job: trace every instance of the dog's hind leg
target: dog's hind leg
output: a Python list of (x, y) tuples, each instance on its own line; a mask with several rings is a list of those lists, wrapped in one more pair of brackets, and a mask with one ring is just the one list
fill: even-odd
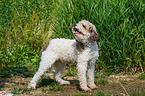
[(62, 77), (63, 72), (65, 67), (65, 63), (60, 62), (56, 62), (54, 65), (55, 68), (55, 72), (54, 77), (57, 82), (61, 84), (70, 84), (70, 82), (68, 81), (63, 80)]
[(28, 85), (28, 88), (32, 88), (35, 89), (36, 87), (37, 82), (38, 82), (41, 77), (52, 65), (53, 64), (54, 64), (57, 58), (57, 55), (55, 53), (51, 52), (46, 52), (46, 51), (42, 53), (40, 65), (38, 70), (34, 76), (31, 81)]

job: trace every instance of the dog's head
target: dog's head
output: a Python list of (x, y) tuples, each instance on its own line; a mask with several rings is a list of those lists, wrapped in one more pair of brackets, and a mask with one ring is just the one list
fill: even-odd
[(96, 29), (94, 25), (88, 21), (84, 20), (81, 21), (77, 24), (74, 25), (72, 29), (72, 31), (74, 35), (74, 36), (78, 42), (86, 43), (87, 42), (91, 42), (92, 43), (96, 41), (97, 39), (98, 41), (99, 36), (97, 32), (96, 33)]

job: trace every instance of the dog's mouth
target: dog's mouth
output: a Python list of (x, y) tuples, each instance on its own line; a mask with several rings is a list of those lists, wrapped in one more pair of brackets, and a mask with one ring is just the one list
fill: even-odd
[(73, 29), (74, 29), (74, 33), (73, 31), (74, 35), (78, 34), (79, 36), (79, 34), (84, 35), (83, 33), (76, 28), (75, 29), (75, 25)]

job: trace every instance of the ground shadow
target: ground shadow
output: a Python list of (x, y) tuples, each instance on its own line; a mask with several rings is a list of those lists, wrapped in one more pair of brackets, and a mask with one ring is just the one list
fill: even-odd
[(1, 75), (0, 78), (0, 91), (2, 89), (7, 79), (2, 76), (4, 75)]
[(19, 76), (24, 78), (31, 77), (34, 75), (34, 70), (29, 70), (25, 67), (10, 67), (10, 68), (2, 72), (1, 71), (0, 78), (0, 90), (4, 87), (5, 83), (13, 83), (18, 84), (15, 82), (13, 82), (7, 79), (15, 76)]
[[(45, 87), (50, 85), (51, 86), (59, 86), (60, 84), (53, 79), (52, 79), (48, 77), (49, 78), (43, 78), (38, 82), (37, 87), (38, 88)], [(71, 85), (76, 86), (76, 89), (81, 91), (80, 87), (79, 86), (79, 81), (77, 80), (68, 80), (70, 83), (70, 87)]]
[(75, 85), (77, 90), (80, 90), (81, 91), (79, 84), (79, 81), (77, 80), (67, 80), (70, 81), (71, 86), (72, 85)]
[(54, 83), (58, 84), (57, 83), (55, 80), (51, 79), (49, 77), (47, 78), (43, 78), (40, 80), (39, 81), (37, 85), (38, 85), (37, 88), (43, 87), (54, 84)]

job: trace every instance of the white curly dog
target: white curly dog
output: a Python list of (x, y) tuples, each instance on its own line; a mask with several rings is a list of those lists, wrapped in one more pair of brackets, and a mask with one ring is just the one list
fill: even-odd
[[(54, 64), (55, 70), (55, 74), (54, 76), (56, 81), (60, 83), (61, 84), (70, 84), (70, 82), (62, 79), (62, 74), (65, 67), (66, 63), (77, 64), (78, 76), (79, 80), (80, 88), (85, 91), (91, 91), (91, 89), (97, 88), (97, 87), (94, 82), (94, 75), (95, 63), (99, 56), (99, 52), (97, 42), (96, 44), (96, 40), (100, 37), (99, 36), (94, 25), (88, 21), (84, 20), (83, 20), (76, 24), (74, 25), (72, 29), (73, 35), (74, 33), (75, 40), (65, 39), (53, 39), (49, 41), (49, 44), (46, 44), (42, 49), (43, 52), (42, 52), (40, 65), (38, 70), (31, 81), (28, 85), (28, 88), (36, 88), (36, 85), (38, 81), (45, 72)], [(44, 50), (45, 46), (47, 48)]]

